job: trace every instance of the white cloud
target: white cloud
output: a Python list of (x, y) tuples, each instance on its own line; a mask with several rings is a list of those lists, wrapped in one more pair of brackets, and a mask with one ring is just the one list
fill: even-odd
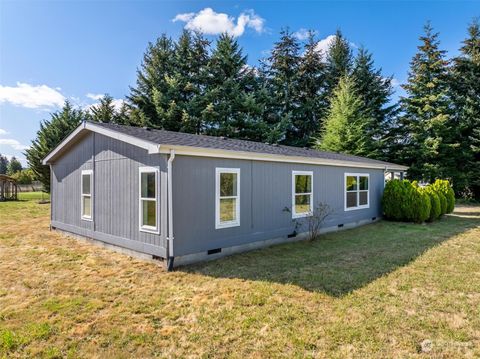
[(5, 130), (0, 128), (0, 135), (4, 135), (9, 133)]
[[(299, 40), (302, 41), (308, 39), (310, 30), (304, 29), (306, 28), (302, 28), (292, 34)], [(317, 34), (317, 31), (312, 31), (314, 36), (315, 35)]]
[(335, 41), (336, 35), (330, 35), (325, 38), (319, 41), (318, 42), (315, 48), (317, 52), (318, 51), (323, 53), (323, 54), (327, 53), (329, 48), (334, 41)]
[(98, 94), (88, 93), (87, 92), (86, 97), (91, 99), (94, 100), (98, 101), (99, 100), (105, 95), (102, 94)]
[(189, 30), (199, 31), (205, 34), (212, 35), (220, 34), (225, 32), (233, 36), (237, 37), (242, 35), (246, 28), (250, 28), (259, 33), (264, 32), (264, 24), (265, 20), (256, 14), (251, 10), (245, 11), (240, 14), (237, 19), (224, 13), (217, 13), (211, 8), (206, 8), (196, 13), (189, 13), (177, 14), (172, 21), (175, 22), (180, 21), (186, 23), (185, 28)]
[(401, 85), (400, 81), (398, 79), (394, 78), (391, 79), (391, 84), (393, 87), (397, 87)]
[(0, 139), (0, 145), (6, 145), (11, 147), (15, 150), (21, 151), (29, 148), (29, 146), (22, 145), (20, 142), (14, 139)]
[(25, 83), (18, 82), (15, 87), (4, 86), (0, 85), (0, 103), (8, 102), (14, 105), (30, 108), (61, 107), (65, 101), (65, 97), (57, 90), (46, 85), (32, 85)]

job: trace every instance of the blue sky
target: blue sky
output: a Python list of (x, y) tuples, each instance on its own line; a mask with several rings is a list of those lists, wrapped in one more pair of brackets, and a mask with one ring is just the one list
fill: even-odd
[(41, 120), (45, 119), (67, 99), (82, 107), (94, 104), (98, 95), (108, 93), (120, 102), (129, 92), (129, 86), (135, 84), (136, 72), (147, 44), (164, 32), (176, 39), (185, 26), (202, 30), (213, 40), (216, 32), (227, 31), (237, 36), (251, 64), (256, 65), (258, 59), (264, 57), (277, 39), (281, 28), (287, 26), (294, 32), (309, 29), (316, 30), (319, 39), (327, 39), (338, 27), (355, 46), (363, 45), (373, 53), (377, 66), (382, 67), (384, 75), (392, 75), (400, 83), (406, 80), (410, 60), (415, 52), (424, 23), (429, 19), (435, 29), (440, 32), (441, 46), (454, 56), (466, 34), (466, 28), (473, 18), (480, 16), (480, 2), (444, 1), (440, 2), (386, 1), (366, 2), (288, 1), (171, 1), (49, 1), (0, 1), (0, 153), (23, 158), (22, 152), (34, 137)]

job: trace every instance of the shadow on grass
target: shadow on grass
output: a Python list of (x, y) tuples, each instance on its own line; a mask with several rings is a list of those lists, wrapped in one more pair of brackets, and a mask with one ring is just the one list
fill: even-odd
[[(476, 212), (470, 208), (468, 214), (460, 212), (454, 215), (448, 216), (434, 223), (422, 225), (384, 221), (350, 230), (323, 235), (318, 240), (311, 242), (304, 241), (276, 246), (187, 267), (179, 270), (197, 273), (219, 278), (236, 278), (296, 285), (310, 291), (323, 292), (329, 295), (340, 297), (371, 282), (380, 277), (412, 261), (427, 250), (467, 230), (480, 225), (480, 207), (476, 207)], [(475, 219), (470, 213), (477, 214)]]

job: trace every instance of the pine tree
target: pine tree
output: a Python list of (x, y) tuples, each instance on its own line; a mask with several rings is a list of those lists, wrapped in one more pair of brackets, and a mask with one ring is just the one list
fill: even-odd
[(7, 171), (7, 175), (11, 176), (17, 173), (18, 172), (22, 171), (23, 168), (20, 162), (20, 161), (17, 160), (15, 156), (14, 157), (13, 155), (8, 164)]
[(159, 37), (155, 43), (149, 43), (142, 62), (140, 69), (137, 70), (137, 77), (136, 86), (130, 88), (130, 94), (127, 98), (132, 107), (131, 116), (131, 122), (138, 125), (146, 125), (158, 128), (163, 128), (165, 120), (164, 115), (171, 105), (171, 101), (167, 93), (170, 87), (169, 82), (173, 72), (174, 66), (174, 49), (172, 40), (164, 34)]
[(106, 123), (117, 123), (117, 112), (115, 108), (114, 101), (113, 97), (107, 94), (106, 94), (100, 99), (98, 104), (94, 105), (90, 108), (90, 116), (89, 116), (92, 121)]
[(340, 30), (337, 30), (333, 41), (330, 45), (326, 55), (326, 79), (325, 90), (327, 98), (332, 98), (332, 95), (338, 85), (340, 78), (350, 75), (352, 64), (352, 51), (349, 42), (344, 37)]
[(432, 28), (428, 23), (425, 27), (425, 34), (420, 37), (421, 44), (418, 48), (418, 52), (412, 60), (407, 84), (403, 86), (407, 94), (400, 102), (403, 113), (400, 120), (402, 141), (403, 148), (401, 152), (403, 162), (411, 167), (408, 172), (409, 177), (418, 180), (432, 181), (436, 178), (447, 178), (454, 166), (451, 149), (455, 146), (450, 143), (451, 139), (449, 106), (447, 76), (448, 62), (445, 58), (445, 51), (439, 49), (438, 33), (434, 33)]
[(318, 41), (314, 38), (314, 33), (310, 31), (303, 56), (301, 57), (298, 69), (298, 97), (299, 107), (297, 110), (297, 115), (294, 119), (293, 126), (293, 130), (287, 133), (288, 142), (293, 145), (303, 147), (312, 146), (311, 140), (312, 136), (322, 128), (322, 120), (325, 116), (328, 109), (328, 100), (325, 96), (324, 90), (325, 82), (325, 65), (323, 61), (323, 54), (317, 50)]
[(452, 130), (455, 130), (456, 137), (459, 144), (459, 148), (456, 152), (456, 170), (454, 174), (454, 187), (457, 193), (462, 192), (468, 189), (472, 191), (475, 198), (480, 201), (480, 26), (478, 21), (474, 21), (468, 28), (468, 38), (463, 41), (463, 45), (460, 50), (460, 55), (453, 59), (453, 64), (450, 79), (451, 96), (454, 108), (454, 122)]
[(26, 158), (29, 166), (34, 173), (36, 178), (42, 183), (45, 191), (50, 193), (50, 171), (49, 167), (42, 164), (43, 159), (68, 135), (83, 121), (85, 115), (82, 110), (74, 109), (70, 103), (66, 101), (61, 111), (56, 112), (51, 114), (51, 119), (42, 121), (40, 125), (40, 129), (37, 133), (37, 137), (33, 140), (30, 148), (26, 150)]
[(367, 132), (368, 138), (375, 138), (375, 154), (377, 159), (388, 159), (387, 149), (391, 141), (390, 132), (391, 126), (397, 112), (397, 104), (391, 104), (391, 95), (393, 94), (392, 77), (383, 77), (381, 69), (375, 69), (372, 54), (362, 47), (359, 50), (353, 65), (352, 76), (355, 82), (356, 93), (362, 98), (364, 105), (364, 111), (372, 120)]
[(342, 77), (333, 95), (328, 115), (324, 121), (324, 127), (318, 140), (315, 147), (318, 149), (368, 157), (371, 156), (373, 149), (373, 140), (366, 135), (372, 119), (364, 112), (364, 104), (361, 98), (356, 92), (354, 80), (350, 77)]
[(8, 167), (9, 161), (7, 157), (0, 154), (0, 174), (5, 174), (7, 173), (7, 169)]
[(227, 34), (222, 34), (218, 40), (209, 62), (209, 78), (206, 90), (206, 95), (208, 104), (203, 112), (204, 122), (207, 126), (205, 133), (211, 135), (253, 140), (261, 140), (266, 127), (261, 122), (261, 106), (257, 103), (255, 95), (256, 87), (255, 70), (247, 65), (247, 58), (243, 53), (236, 39)]
[(292, 140), (292, 136), (286, 137), (288, 132), (294, 131), (293, 125), (298, 115), (298, 74), (300, 62), (300, 46), (297, 40), (288, 29), (283, 29), (280, 33), (280, 40), (275, 43), (270, 56), (264, 64), (263, 70), (263, 77), (267, 82), (267, 87), (269, 95), (269, 101), (267, 105), (267, 114), (266, 121), (272, 128), (273, 133), (269, 137), (276, 142), (281, 141), (288, 145)]

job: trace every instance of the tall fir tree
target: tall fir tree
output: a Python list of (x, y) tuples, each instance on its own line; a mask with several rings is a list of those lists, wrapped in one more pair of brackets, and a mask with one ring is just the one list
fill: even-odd
[(298, 77), (300, 61), (300, 45), (294, 35), (287, 29), (282, 29), (280, 33), (280, 39), (275, 43), (270, 55), (263, 67), (263, 79), (267, 82), (267, 86), (269, 94), (269, 101), (267, 105), (267, 111), (266, 122), (272, 126), (272, 134), (270, 137), (273, 142), (281, 142), (285, 144), (290, 144), (293, 140), (293, 136), (289, 134), (294, 131), (293, 124), (296, 122), (298, 106)]
[(367, 133), (371, 123), (371, 119), (368, 114), (364, 111), (364, 104), (360, 96), (357, 94), (353, 78), (347, 76), (340, 78), (339, 83), (333, 94), (328, 115), (324, 121), (324, 127), (318, 139), (315, 148), (322, 150), (345, 153), (349, 154), (370, 157), (374, 151), (374, 140), (368, 137)]
[(342, 34), (341, 30), (337, 30), (333, 40), (328, 49), (326, 55), (326, 59), (325, 90), (327, 98), (331, 99), (336, 88), (339, 82), (340, 78), (350, 75), (353, 60), (351, 47), (347, 39)]
[(98, 104), (92, 106), (89, 110), (89, 119), (95, 122), (110, 123), (117, 123), (117, 115), (116, 111), (113, 97), (107, 94), (106, 94), (100, 99)]
[(41, 182), (45, 191), (50, 193), (50, 169), (42, 163), (43, 159), (67, 136), (85, 119), (85, 113), (81, 110), (73, 108), (70, 103), (66, 101), (61, 111), (55, 112), (51, 114), (51, 119), (42, 121), (36, 137), (32, 142), (31, 146), (27, 149), (25, 153), (28, 164), (34, 173), (35, 177)]
[(452, 129), (455, 133), (459, 144), (459, 148), (456, 152), (456, 170), (454, 174), (454, 187), (457, 193), (467, 192), (472, 191), (475, 198), (480, 201), (480, 26), (477, 19), (468, 27), (468, 37), (463, 41), (463, 45), (460, 50), (460, 55), (454, 58), (451, 71), (450, 82), (451, 96), (454, 108), (453, 115), (454, 124)]
[(267, 130), (265, 124), (261, 121), (262, 115), (262, 105), (258, 103), (255, 94), (257, 87), (255, 76), (255, 69), (247, 65), (247, 59), (235, 38), (227, 34), (222, 34), (218, 39), (210, 59), (208, 70), (209, 78), (206, 89), (206, 95), (208, 104), (203, 112), (204, 122), (207, 126), (205, 133), (211, 135), (252, 140), (262, 140)]
[(137, 72), (136, 86), (130, 88), (130, 94), (127, 98), (132, 107), (131, 116), (131, 123), (139, 125), (145, 125), (157, 128), (165, 128), (165, 112), (167, 112), (170, 106), (170, 99), (167, 94), (170, 86), (169, 81), (174, 69), (174, 46), (172, 40), (164, 34), (157, 39), (155, 43), (149, 43), (146, 51), (143, 57), (143, 62)]
[(403, 87), (407, 93), (406, 97), (401, 98), (400, 104), (403, 113), (400, 119), (400, 131), (402, 148), (400, 152), (402, 161), (410, 167), (408, 173), (410, 178), (418, 180), (432, 181), (436, 178), (449, 178), (450, 169), (454, 167), (454, 160), (451, 155), (454, 146), (451, 142), (450, 113), (450, 104), (448, 96), (448, 85), (447, 80), (448, 62), (445, 58), (445, 51), (439, 49), (438, 33), (433, 32), (431, 25), (427, 24), (424, 28), (425, 34), (420, 37), (421, 43), (418, 47), (418, 52), (411, 61), (408, 82)]
[(354, 81), (357, 94), (361, 97), (364, 104), (364, 111), (372, 119), (366, 135), (375, 140), (375, 154), (378, 159), (388, 159), (388, 146), (391, 141), (390, 132), (393, 122), (398, 111), (398, 106), (391, 103), (391, 95), (393, 94), (392, 77), (383, 77), (381, 69), (375, 68), (372, 54), (368, 52), (365, 48), (361, 47), (358, 51), (353, 63), (352, 76)]
[(328, 99), (326, 98), (324, 89), (325, 83), (325, 65), (323, 61), (323, 54), (317, 50), (318, 41), (316, 41), (313, 31), (310, 31), (304, 49), (304, 53), (301, 57), (298, 69), (297, 91), (298, 95), (298, 105), (297, 114), (293, 120), (292, 130), (287, 134), (289, 143), (294, 146), (307, 147), (312, 145), (312, 138), (318, 130), (322, 128), (322, 120), (325, 116), (328, 109)]

